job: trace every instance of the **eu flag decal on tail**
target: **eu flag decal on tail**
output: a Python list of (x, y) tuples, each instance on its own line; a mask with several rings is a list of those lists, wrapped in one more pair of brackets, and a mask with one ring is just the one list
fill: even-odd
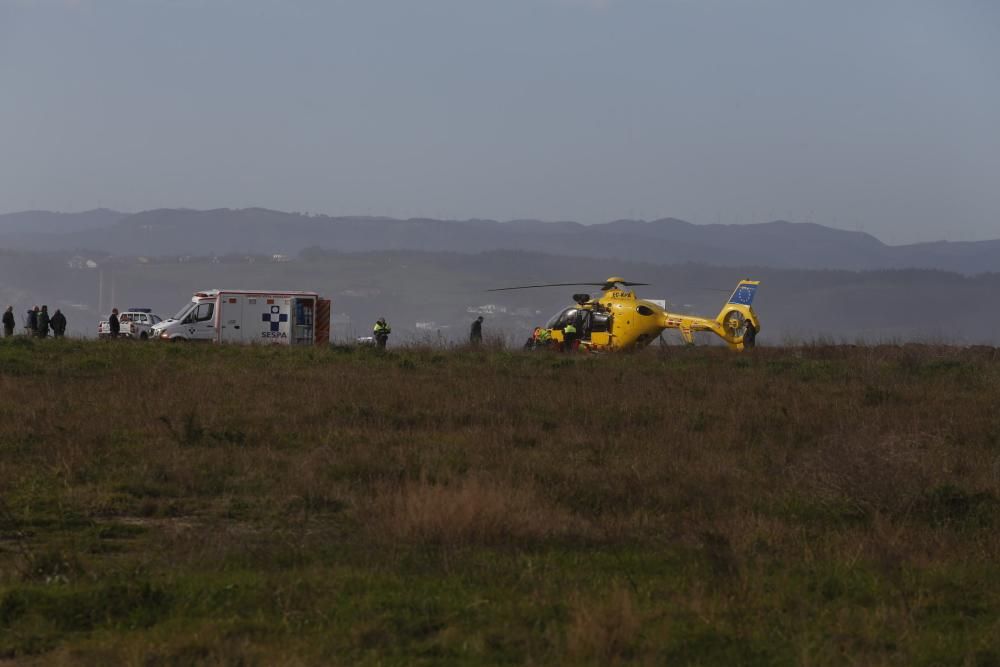
[(728, 303), (750, 306), (754, 298), (759, 283), (755, 282), (744, 281), (740, 283), (733, 293)]

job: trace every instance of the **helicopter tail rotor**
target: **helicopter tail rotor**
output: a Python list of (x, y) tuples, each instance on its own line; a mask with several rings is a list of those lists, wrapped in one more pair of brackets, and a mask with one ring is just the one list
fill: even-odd
[(733, 309), (726, 312), (722, 317), (722, 325), (725, 332), (730, 338), (742, 338), (746, 328), (746, 323), (747, 319), (743, 313), (738, 310)]
[(715, 321), (717, 327), (716, 332), (732, 346), (741, 346), (743, 337), (747, 327), (747, 322), (752, 323), (756, 330), (760, 329), (759, 320), (751, 307), (759, 285), (759, 281), (744, 280), (739, 283), (728, 301), (723, 307)]

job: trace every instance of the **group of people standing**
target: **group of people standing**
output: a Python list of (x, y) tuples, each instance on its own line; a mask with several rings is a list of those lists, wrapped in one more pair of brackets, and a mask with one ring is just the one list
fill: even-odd
[[(48, 337), (50, 330), (56, 339), (64, 336), (67, 328), (67, 320), (58, 308), (51, 316), (46, 305), (40, 306), (35, 306), (27, 311), (26, 324), (26, 331), (29, 336), (44, 338)], [(5, 337), (13, 336), (16, 324), (12, 306), (8, 306), (2, 317), (2, 321)]]

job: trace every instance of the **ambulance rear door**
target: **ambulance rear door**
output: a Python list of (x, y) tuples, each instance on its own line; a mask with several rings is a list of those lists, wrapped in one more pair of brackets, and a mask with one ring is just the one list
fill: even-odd
[(315, 341), (315, 334), (316, 296), (297, 296), (293, 301), (292, 311), (294, 319), (292, 330), (293, 334), (292, 345), (313, 345)]
[(219, 321), (220, 325), (219, 340), (224, 343), (240, 343), (244, 342), (243, 314), (245, 295), (230, 293), (221, 293), (219, 297), (220, 310)]

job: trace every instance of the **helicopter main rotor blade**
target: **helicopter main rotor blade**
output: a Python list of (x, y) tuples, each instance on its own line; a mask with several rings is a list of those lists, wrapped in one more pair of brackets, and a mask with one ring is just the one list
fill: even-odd
[(606, 283), (601, 282), (599, 283), (577, 282), (579, 283), (560, 283), (542, 284), (522, 286), (488, 289), (487, 292), (503, 291), (538, 288), (551, 287), (585, 286), (596, 286), (603, 287)]
[(641, 286), (650, 285), (647, 283), (635, 282), (620, 280), (614, 280), (596, 282), (556, 283), (531, 285), (489, 289), (488, 292), (551, 287), (588, 286), (594, 286), (598, 287), (603, 291), (608, 291), (614, 289), (616, 285), (620, 285), (624, 287)]

